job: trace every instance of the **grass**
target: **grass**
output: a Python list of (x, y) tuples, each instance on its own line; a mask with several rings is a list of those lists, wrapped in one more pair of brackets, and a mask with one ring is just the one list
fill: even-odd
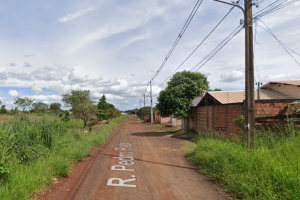
[(275, 130), (267, 130), (261, 131), (256, 143), (256, 149), (249, 152), (245, 144), (228, 140), (229, 139), (206, 136), (199, 135), (194, 149), (189, 151), (186, 155), (190, 161), (199, 166), (199, 171), (208, 175), (218, 180), (225, 185), (225, 189), (239, 199), (265, 199), (269, 200), (274, 199), (300, 199), (300, 153), (299, 149), (300, 145), (300, 132), (294, 127), (291, 126)]
[(32, 121), (26, 118), (19, 120), (6, 122), (0, 124), (0, 155), (2, 155), (0, 159), (0, 173), (2, 171), (0, 179), (0, 199), (27, 199), (40, 192), (43, 187), (47, 187), (52, 183), (54, 178), (66, 177), (70, 175), (71, 171), (71, 166), (85, 157), (90, 155), (90, 151), (92, 147), (102, 145), (105, 141), (110, 133), (119, 123), (127, 118), (127, 116), (121, 116), (107, 125), (95, 126), (92, 131), (85, 133), (80, 122), (80, 129), (73, 129), (72, 125), (72, 121), (65, 123), (58, 121), (50, 121), (46, 120)]

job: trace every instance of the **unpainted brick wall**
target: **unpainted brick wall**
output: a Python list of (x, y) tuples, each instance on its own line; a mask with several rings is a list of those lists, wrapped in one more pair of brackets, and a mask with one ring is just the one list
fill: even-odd
[(255, 116), (256, 118), (261, 117), (269, 117), (283, 115), (288, 115), (293, 113), (294, 111), (298, 106), (290, 107), (292, 108), (286, 109), (287, 104), (288, 105), (290, 105), (291, 102), (262, 102), (260, 103), (256, 103), (255, 106)]
[(241, 129), (241, 128), (235, 125), (234, 119), (240, 118), (238, 117), (242, 115), (243, 115), (243, 108), (242, 104), (234, 104), (232, 105), (227, 105), (228, 113), (228, 127), (227, 131), (229, 135), (236, 134), (240, 134), (242, 130)]
[(242, 104), (234, 104), (230, 105), (216, 105), (204, 106), (194, 107), (191, 111), (189, 115), (190, 119), (193, 117), (195, 119), (190, 121), (190, 130), (194, 130), (198, 132), (209, 130), (213, 130), (217, 133), (228, 135), (235, 134), (239, 134), (241, 131), (241, 129), (235, 125), (234, 119), (236, 119), (243, 114), (243, 108)]

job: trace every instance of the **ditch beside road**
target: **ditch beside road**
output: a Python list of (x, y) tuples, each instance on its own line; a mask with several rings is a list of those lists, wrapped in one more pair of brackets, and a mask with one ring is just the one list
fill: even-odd
[(74, 165), (72, 173), (70, 177), (58, 180), (50, 189), (44, 192), (34, 199), (48, 199), (63, 200), (72, 199), (85, 200), (101, 199), (105, 200), (114, 199), (118, 200), (127, 199), (153, 199), (157, 200), (176, 199), (180, 199), (227, 200), (232, 198), (227, 194), (207, 176), (197, 173), (197, 168), (189, 163), (185, 157), (182, 148), (182, 139), (174, 138), (168, 133), (158, 131), (130, 116), (127, 120), (121, 123), (120, 126), (114, 129), (106, 143), (102, 147), (94, 148), (91, 156)]

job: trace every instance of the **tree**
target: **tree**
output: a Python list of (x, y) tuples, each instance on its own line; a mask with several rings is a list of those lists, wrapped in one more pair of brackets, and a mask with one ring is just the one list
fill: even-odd
[(65, 122), (70, 121), (70, 116), (69, 118), (70, 114), (70, 111), (66, 110), (62, 111), (59, 113), (59, 119), (60, 117), (62, 121)]
[(32, 104), (33, 109), (38, 113), (38, 115), (42, 112), (46, 112), (48, 109), (48, 105), (45, 103), (40, 102), (36, 102)]
[[(189, 110), (192, 105), (192, 101), (195, 97), (200, 96), (203, 92), (203, 90), (208, 90), (209, 86), (208, 85), (209, 83), (206, 76), (200, 73), (189, 72), (187, 71), (183, 71), (175, 73), (168, 83), (168, 85), (165, 90), (161, 91), (159, 95), (158, 100), (157, 108), (159, 109), (161, 116), (166, 117), (172, 115), (176, 118), (182, 118), (187, 119), (188, 114)], [(188, 123), (186, 123), (186, 129), (187, 127)]]
[(49, 108), (49, 112), (50, 111), (54, 113), (57, 113), (61, 110), (61, 106), (63, 106), (59, 103), (51, 103)]
[(18, 114), (19, 112), (18, 107), (16, 107), (10, 111), (14, 114)]
[(0, 114), (7, 114), (7, 109), (6, 111), (5, 105), (2, 105), (0, 110)]
[(120, 116), (121, 112), (113, 106), (114, 107), (109, 106), (111, 107), (108, 109), (108, 115), (107, 115), (109, 119), (111, 119), (112, 122), (112, 119), (116, 118)]
[(17, 100), (16, 98), (14, 104), (18, 106), (16, 107), (21, 107), (23, 109), (23, 113), (24, 112), (26, 108), (30, 108), (30, 107), (33, 103), (34, 100), (32, 99), (27, 98), (29, 97), (22, 98), (18, 97)]
[(97, 117), (99, 121), (106, 120), (108, 119), (108, 115), (107, 117), (109, 107), (113, 107), (111, 106), (115, 107), (113, 105), (106, 102), (106, 98), (104, 94), (99, 100), (98, 105), (97, 103), (98, 110)]
[(147, 116), (151, 114), (151, 107), (143, 107), (137, 110), (137, 116), (141, 119), (143, 119)]
[(72, 90), (71, 94), (64, 94), (63, 97), (62, 101), (64, 102), (66, 106), (71, 106), (73, 114), (84, 121), (84, 126), (88, 125), (87, 124), (87, 122), (91, 117), (96, 115), (97, 111), (97, 106), (93, 103), (95, 102), (91, 100), (89, 96), (90, 92), (89, 90)]

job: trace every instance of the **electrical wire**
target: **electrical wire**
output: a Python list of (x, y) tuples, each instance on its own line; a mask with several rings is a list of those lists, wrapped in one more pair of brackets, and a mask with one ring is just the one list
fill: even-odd
[[(266, 28), (262, 27), (263, 26), (258, 26), (261, 27), (263, 29), (276, 39), (276, 40), (282, 47), (292, 58), (300, 67), (300, 64), (288, 50), (287, 51), (286, 45), (281, 42), (275, 35), (271, 30), (265, 23), (264, 21), (260, 20), (258, 21), (261, 21), (263, 23)], [(297, 55), (299, 55), (298, 52)]]
[[(194, 68), (198, 67), (195, 71), (195, 72), (202, 68), (205, 64), (215, 56), (227, 43), (241, 31), (245, 28), (240, 25), (232, 32), (214, 49), (207, 55), (193, 68), (189, 71), (196, 69)], [(254, 22), (258, 20), (262, 17), (266, 15), (271, 13), (288, 6), (300, 0), (294, 0), (287, 2), (289, 0), (276, 0), (276, 1), (270, 4), (264, 8), (253, 15), (253, 20)], [(181, 65), (168, 77), (168, 78), (153, 90), (153, 91), (160, 87), (162, 85), (174, 74), (176, 70), (178, 70)], [(300, 55), (292, 50), (282, 43), (280, 43), (287, 52), (294, 58), (286, 49), (287, 48), (293, 52), (298, 55)], [(163, 62), (162, 68), (161, 66), (155, 75), (152, 79), (153, 80), (157, 75), (163, 67), (164, 63)], [(243, 5), (243, 0), (240, 1), (236, 3), (239, 5)], [(260, 2), (257, 1), (259, 6), (264, 0), (261, 0)], [(166, 57), (165, 62), (166, 62), (168, 57)], [(299, 64), (295, 59), (294, 60)], [(183, 64), (186, 60), (182, 63)]]
[[(196, 65), (190, 70), (195, 72), (202, 68), (205, 64), (223, 48), (226, 44), (240, 32), (245, 28), (241, 25), (240, 25), (232, 32), (216, 47), (207, 55)], [(194, 70), (197, 66), (198, 68), (195, 70)]]
[(161, 70), (162, 69), (177, 45), (182, 37), (187, 28), (194, 17), (196, 13), (203, 1), (204, 0), (198, 0), (196, 4), (193, 9), (179, 34), (171, 48), (169, 52), (162, 63), (159, 68), (154, 75), (151, 80), (152, 82), (160, 72)]
[[(197, 0), (197, 1), (194, 7), (189, 16), (180, 32), (172, 46), (164, 60), (157, 71), (156, 72), (152, 78), (151, 81), (153, 81), (162, 69), (167, 61), (168, 59), (171, 55), (179, 42), (179, 41), (182, 37), (196, 13), (203, 1), (204, 0)], [(148, 83), (145, 90), (144, 94), (145, 94), (149, 85), (149, 81)]]
[(168, 78), (163, 81), (160, 85), (156, 87), (153, 91), (157, 89), (162, 85), (172, 76), (173, 76), (174, 73), (187, 61), (194, 53), (206, 40), (216, 29), (224, 20), (231, 12), (234, 8), (234, 5), (227, 13), (217, 24), (210, 32), (199, 44), (188, 56), (169, 76)]

